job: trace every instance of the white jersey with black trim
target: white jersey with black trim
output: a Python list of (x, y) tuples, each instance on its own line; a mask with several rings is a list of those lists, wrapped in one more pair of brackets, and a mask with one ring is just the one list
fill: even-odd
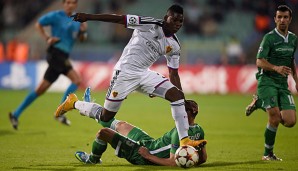
[(158, 19), (155, 19), (151, 17), (145, 17), (133, 15), (126, 15), (126, 28), (135, 29), (129, 42), (124, 49), (121, 56), (114, 69), (123, 71), (128, 70), (131, 72), (134, 71), (138, 72), (146, 70), (157, 60), (162, 56), (166, 56), (168, 67), (178, 69), (179, 65), (180, 53), (180, 44), (175, 34), (174, 36), (168, 37), (165, 36), (161, 26), (163, 21)]

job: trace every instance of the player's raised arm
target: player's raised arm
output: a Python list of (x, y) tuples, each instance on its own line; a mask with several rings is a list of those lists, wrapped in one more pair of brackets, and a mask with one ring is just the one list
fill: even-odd
[(99, 21), (115, 23), (121, 24), (125, 25), (125, 15), (107, 14), (91, 14), (81, 13), (77, 13), (73, 15), (72, 16), (74, 21), (82, 22), (91, 21)]

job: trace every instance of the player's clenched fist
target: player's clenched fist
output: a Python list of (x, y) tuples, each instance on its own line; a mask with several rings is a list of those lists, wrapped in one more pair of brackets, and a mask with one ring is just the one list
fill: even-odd
[(77, 13), (71, 16), (71, 18), (72, 16), (74, 21), (82, 22), (86, 22), (87, 20), (87, 15), (89, 14), (81, 13)]

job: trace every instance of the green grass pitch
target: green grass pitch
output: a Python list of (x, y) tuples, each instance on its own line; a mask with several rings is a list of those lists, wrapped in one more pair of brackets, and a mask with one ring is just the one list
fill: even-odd
[[(8, 120), (8, 111), (16, 108), (26, 95), (28, 91), (16, 91), (0, 90), (0, 170), (47, 170), (60, 171), (64, 170), (68, 171), (85, 170), (119, 170), (123, 171), (132, 170), (183, 170), (182, 168), (178, 168), (158, 166), (138, 166), (132, 165), (125, 160), (118, 158), (114, 155), (114, 151), (110, 146), (102, 158), (103, 162), (101, 165), (85, 165), (78, 162), (74, 156), (75, 151), (82, 150), (89, 153), (96, 133), (102, 127), (94, 121), (86, 117), (81, 116), (77, 111), (72, 111), (66, 114), (73, 123), (70, 127), (64, 126), (54, 120), (53, 114), (60, 101), (62, 93), (46, 93), (38, 99), (28, 108), (24, 112), (20, 119), (19, 131), (13, 130)], [(263, 135), (267, 120), (267, 115), (261, 111), (257, 111), (249, 117), (245, 116), (244, 111), (245, 107), (251, 100), (251, 95), (186, 95), (186, 97), (196, 100), (200, 106), (200, 112), (196, 120), (204, 129), (208, 142), (207, 147), (208, 159), (206, 163), (197, 168), (192, 168), (188, 170), (200, 169), (205, 170), (298, 170), (298, 126), (290, 129), (280, 126), (278, 130), (275, 147), (275, 153), (285, 161), (279, 162), (265, 162), (260, 160), (263, 152), (264, 140)], [(174, 122), (171, 115), (169, 103), (159, 98), (150, 98), (138, 93), (133, 93), (124, 102), (121, 109), (117, 115), (118, 119), (127, 121), (141, 128), (151, 135), (156, 138), (163, 134), (174, 126)], [(93, 92), (93, 97), (98, 103), (103, 104), (104, 98), (104, 92)], [(83, 92), (77, 92), (78, 97), (82, 97)], [(298, 98), (295, 97), (296, 103)]]

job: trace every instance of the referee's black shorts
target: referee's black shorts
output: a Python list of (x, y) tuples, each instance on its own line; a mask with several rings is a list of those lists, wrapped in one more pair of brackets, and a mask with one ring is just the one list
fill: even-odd
[(50, 46), (47, 51), (47, 54), (46, 59), (49, 65), (44, 75), (44, 79), (52, 83), (56, 81), (60, 74), (64, 74), (65, 75), (73, 68), (69, 60), (69, 54), (62, 51), (52, 46)]

